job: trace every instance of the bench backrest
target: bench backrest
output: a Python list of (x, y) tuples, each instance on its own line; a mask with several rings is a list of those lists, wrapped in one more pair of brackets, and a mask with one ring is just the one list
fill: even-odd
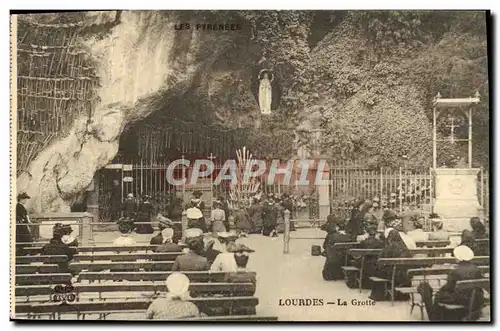
[(16, 278), (15, 281), (16, 285), (23, 285), (46, 284), (50, 284), (54, 285), (61, 284), (66, 284), (70, 282), (72, 278), (72, 275), (68, 273), (54, 273), (52, 274), (16, 274)]
[[(453, 248), (443, 247), (435, 247), (431, 248), (418, 248), (410, 250), (410, 253), (414, 255), (417, 254), (444, 254), (453, 252)], [(378, 255), (383, 249), (364, 249), (354, 248), (349, 250), (349, 254), (354, 257), (371, 256)]]
[[(448, 267), (441, 266), (443, 267), (433, 268), (423, 268), (409, 269), (406, 274), (410, 277), (417, 276), (438, 275), (440, 275), (449, 274), (454, 268), (455, 270), (455, 266), (446, 266)], [(478, 266), (478, 267), (484, 274), (489, 272), (490, 267), (488, 266)]]
[[(66, 305), (62, 305), (59, 303), (19, 303), (15, 305), (15, 312), (19, 314), (28, 313), (73, 313), (117, 311), (138, 310), (146, 310), (149, 306), (152, 300), (127, 300), (125, 301), (84, 302), (76, 302)], [(250, 296), (248, 297), (218, 297), (192, 298), (190, 301), (196, 304), (201, 312), (208, 308), (221, 307), (228, 308), (242, 306), (254, 306), (258, 305), (258, 298)]]
[(455, 290), (460, 291), (467, 290), (477, 288), (481, 288), (489, 292), (490, 292), (490, 279), (488, 278), (482, 278), (484, 279), (479, 279), (469, 280), (457, 281)]
[(20, 264), (22, 265), (17, 265), (15, 266), (16, 274), (27, 274), (46, 273), (58, 273), (60, 267), (56, 264), (30, 265), (32, 264)]
[(131, 261), (142, 260), (165, 261), (173, 261), (180, 255), (184, 254), (183, 252), (165, 253), (131, 253), (126, 252), (122, 253), (92, 254), (78, 254), (74, 256), (73, 261), (77, 262), (84, 261), (93, 261), (108, 260), (117, 262), (118, 261)]
[(74, 262), (70, 264), (69, 269), (74, 272), (81, 272), (82, 270), (95, 271), (111, 270), (130, 271), (138, 271), (142, 269), (159, 271), (160, 270), (166, 271), (170, 271), (174, 263), (173, 261), (140, 261), (116, 262), (98, 261), (93, 262)]
[[(89, 280), (89, 281), (108, 280), (116, 281), (117, 280), (140, 281), (164, 281), (172, 272), (159, 272), (155, 271), (149, 272), (111, 272), (107, 273), (97, 272), (87, 272), (83, 271), (78, 276), (78, 281)], [(189, 278), (191, 282), (224, 282), (227, 274), (226, 272), (196, 271), (185, 271), (184, 274)], [(255, 276), (256, 272), (246, 272)]]
[[(422, 257), (420, 258), (379, 258), (376, 262), (380, 265), (385, 265), (400, 266), (404, 265), (413, 266), (428, 266), (438, 264), (455, 264), (459, 261), (454, 257)], [(490, 263), (490, 256), (478, 256), (473, 258), (471, 262), (477, 265), (486, 265)]]
[(416, 243), (417, 247), (445, 247), (449, 245), (450, 245), (450, 241), (448, 240), (444, 241), (417, 241)]
[(38, 255), (34, 256), (16, 256), (16, 264), (21, 264), (40, 263), (44, 263), (55, 264), (67, 262), (67, 256), (65, 255)]
[(359, 244), (359, 242), (342, 242), (340, 243), (335, 243), (334, 246), (335, 249), (346, 249), (346, 250), (357, 247)]
[[(164, 281), (158, 282), (144, 282), (139, 282), (115, 283), (103, 284), (97, 283), (85, 284), (77, 283), (73, 284), (73, 292), (77, 295), (81, 293), (95, 293), (118, 292), (154, 292), (152, 293), (166, 292), (166, 285)], [(189, 290), (191, 296), (208, 295), (220, 294), (225, 295), (230, 295), (235, 292), (239, 296), (252, 296), (255, 292), (255, 285), (251, 283), (228, 283), (222, 282), (220, 283), (191, 283)], [(31, 285), (27, 286), (16, 286), (15, 290), (16, 296), (50, 295), (54, 293), (54, 286), (50, 285)]]
[[(139, 245), (127, 246), (101, 245), (91, 246), (81, 246), (77, 247), (78, 253), (86, 253), (107, 252), (111, 253), (120, 252), (143, 252), (141, 251), (148, 252), (152, 252), (158, 245), (141, 244), (137, 244)], [(41, 250), (41, 247), (25, 247), (23, 249), (25, 253), (30, 255), (39, 254)], [(179, 242), (179, 246), (185, 247), (185, 244)]]

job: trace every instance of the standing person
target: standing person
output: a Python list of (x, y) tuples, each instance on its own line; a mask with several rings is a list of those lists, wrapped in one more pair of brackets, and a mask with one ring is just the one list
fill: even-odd
[(202, 229), (204, 233), (208, 232), (206, 221), (204, 217), (203, 212), (205, 208), (205, 203), (201, 200), (202, 192), (198, 190), (197, 190), (193, 192), (193, 197), (191, 200), (191, 208), (195, 208), (199, 209), (201, 213), (201, 217), (198, 220), (198, 228)]
[[(433, 301), (433, 291), (428, 282), (423, 282), (418, 286), (417, 290), (421, 295), (430, 320), (433, 321), (461, 321), (466, 317), (466, 320), (477, 320), (480, 316), (481, 312), (481, 308), (484, 302), (484, 296), (481, 288), (458, 291), (456, 288), (456, 282), (464, 280), (483, 279), (482, 271), (474, 264), (470, 261), (475, 257), (473, 252), (468, 246), (459, 246), (454, 249), (453, 254), (459, 262), (455, 268), (448, 274), (447, 283), (438, 290)], [(466, 309), (449, 310), (439, 305), (442, 304), (462, 305)], [(472, 311), (471, 316), (466, 316), (467, 312), (470, 307)]]
[(263, 235), (268, 236), (277, 237), (278, 235), (276, 231), (277, 219), (277, 211), (274, 205), (274, 201), (273, 197), (269, 197), (263, 208), (262, 219), (263, 217)]
[(172, 222), (172, 227), (174, 231), (173, 241), (178, 242), (182, 237), (182, 223), (181, 225), (183, 209), (182, 206), (182, 199), (178, 197), (174, 197), (174, 198), (168, 210), (168, 217)]
[(164, 297), (155, 299), (150, 305), (146, 313), (146, 318), (150, 320), (181, 319), (200, 316), (200, 313), (196, 305), (190, 301), (189, 290), (190, 282), (188, 277), (184, 274), (175, 272), (168, 276), (166, 280), (166, 286), (168, 291)]
[(17, 196), (16, 215), (16, 243), (29, 243), (33, 242), (33, 238), (31, 230), (29, 226), (32, 223), (28, 215), (27, 209), (25, 207), (27, 200), (31, 198), (27, 193), (23, 192)]
[(261, 233), (262, 231), (263, 224), (262, 215), (263, 211), (263, 207), (258, 198), (253, 198), (252, 204), (251, 205), (248, 210), (248, 213), (254, 226), (251, 233)]
[(245, 236), (252, 231), (253, 227), (249, 214), (247, 212), (246, 208), (242, 206), (238, 206), (235, 212), (234, 219), (235, 226), (237, 230), (238, 234), (242, 235), (240, 236)]
[(349, 221), (346, 227), (346, 231), (353, 241), (355, 241), (358, 235), (362, 235), (363, 234), (362, 225), (363, 219), (361, 215), (361, 209), (364, 203), (364, 201), (360, 199), (354, 205), (351, 211)]
[(229, 221), (230, 211), (227, 201), (223, 196), (221, 196), (218, 198), (218, 202), (219, 200), (221, 204), (221, 209), (224, 211), (225, 215), (224, 225), (227, 231), (230, 231), (230, 225)]
[(150, 201), (149, 195), (144, 195), (143, 200), (139, 205), (137, 215), (136, 222), (150, 223), (148, 224), (138, 224), (136, 227), (136, 232), (140, 234), (150, 234), (154, 232), (154, 231), (151, 225), (151, 220), (154, 214), (154, 208)]
[(123, 202), (122, 207), (123, 217), (124, 219), (129, 221), (130, 222), (134, 222), (135, 220), (137, 209), (137, 204), (132, 193), (128, 193), (126, 200)]
[(220, 201), (215, 201), (214, 204), (214, 208), (211, 213), (211, 221), (210, 228), (213, 234), (215, 234), (219, 232), (225, 232), (229, 230), (224, 227), (224, 222), (226, 218), (224, 210), (222, 209), (222, 205)]
[[(284, 196), (283, 202), (282, 204), (285, 210), (289, 210), (290, 214), (290, 220), (292, 220), (293, 219), (295, 214), (295, 210), (293, 201), (288, 193), (284, 193), (283, 198)], [(295, 231), (295, 224), (294, 222), (290, 222), (290, 231)]]

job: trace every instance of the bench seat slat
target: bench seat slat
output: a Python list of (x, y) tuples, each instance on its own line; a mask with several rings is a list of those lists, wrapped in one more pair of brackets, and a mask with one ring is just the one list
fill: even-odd
[(57, 264), (48, 264), (38, 265), (24, 264), (20, 264), (22, 265), (17, 265), (15, 266), (16, 274), (27, 274), (46, 273), (58, 273), (59, 267)]
[[(377, 262), (380, 265), (419, 265), (426, 266), (440, 264), (454, 264), (458, 263), (455, 257), (420, 257), (416, 258), (379, 258)], [(478, 256), (473, 258), (472, 263), (479, 265), (485, 265), (490, 263), (490, 256)]]
[[(147, 281), (164, 281), (172, 273), (168, 271), (166, 272), (161, 271), (159, 272), (155, 271), (149, 272), (113, 272), (109, 273), (97, 272), (90, 272), (84, 271), (79, 274), (78, 279), (80, 281), (87, 280), (91, 281), (102, 280), (119, 280), (138, 281), (142, 280)], [(195, 271), (190, 271), (186, 272), (182, 272), (193, 282), (206, 282), (210, 281), (215, 282), (223, 282), (227, 273), (225, 272)], [(247, 272), (255, 276), (256, 276), (256, 272)]]
[(174, 262), (170, 261), (151, 261), (139, 262), (135, 261), (121, 262), (109, 262), (97, 261), (95, 262), (77, 262), (71, 263), (69, 267), (71, 271), (79, 272), (83, 270), (96, 271), (101, 271), (109, 269), (117, 270), (117, 269), (125, 271), (133, 271), (143, 269), (149, 269), (169, 271), (172, 269)]
[[(16, 304), (15, 309), (16, 313), (67, 313), (78, 312), (82, 313), (92, 311), (104, 313), (111, 310), (115, 311), (128, 310), (146, 310), (149, 306), (152, 300), (127, 300), (125, 301), (88, 302), (79, 302), (63, 305), (56, 303), (30, 304), (30, 303)], [(193, 298), (189, 300), (200, 307), (219, 307), (244, 306), (256, 306), (258, 303), (258, 298), (254, 297), (211, 297), (207, 298)]]
[(37, 263), (47, 263), (52, 264), (63, 263), (67, 261), (67, 256), (65, 255), (37, 255), (35, 256), (16, 256), (16, 265), (24, 264)]
[(70, 282), (72, 278), (72, 275), (68, 273), (56, 273), (52, 274), (22, 274), (16, 275), (15, 281), (16, 285), (24, 285), (45, 284), (64, 284)]
[(129, 253), (127, 252), (118, 254), (116, 253), (102, 254), (78, 254), (74, 256), (73, 261), (77, 262), (88, 261), (99, 261), (104, 260), (117, 261), (115, 262), (122, 261), (150, 260), (155, 261), (173, 261), (180, 255), (185, 254), (181, 252), (177, 253)]

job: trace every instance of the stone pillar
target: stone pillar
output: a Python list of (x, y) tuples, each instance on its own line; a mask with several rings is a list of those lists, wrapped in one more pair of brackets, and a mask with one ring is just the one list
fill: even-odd
[(82, 227), (81, 225), (82, 232), (81, 234), (82, 242), (85, 243), (93, 242), (93, 228), (92, 224), (94, 219), (95, 219), (93, 214), (89, 213), (84, 213), (81, 218)]
[(469, 228), (469, 221), (471, 217), (483, 217), (482, 209), (479, 203), (477, 186), (478, 184), (478, 174), (481, 169), (452, 169), (438, 168), (434, 170), (436, 198), (435, 199), (434, 212), (438, 214), (444, 221), (444, 227), (449, 231), (460, 231)]
[(94, 175), (93, 180), (87, 191), (88, 196), (87, 197), (87, 202), (86, 211), (94, 215), (94, 220), (97, 222), (99, 219), (99, 176), (97, 171)]
[(317, 180), (322, 179), (322, 182), (325, 182), (325, 184), (317, 185), (317, 189), (319, 198), (319, 218), (324, 221), (330, 213), (330, 194), (329, 196), (330, 191), (329, 182), (330, 178), (329, 173), (330, 175), (328, 164), (326, 164), (324, 168), (325, 169), (317, 168), (317, 171), (322, 171), (322, 173), (317, 173)]

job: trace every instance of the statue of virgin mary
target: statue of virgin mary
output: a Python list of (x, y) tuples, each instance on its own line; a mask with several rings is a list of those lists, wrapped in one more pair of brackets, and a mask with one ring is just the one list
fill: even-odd
[(264, 69), (260, 71), (258, 78), (259, 78), (259, 105), (262, 114), (271, 114), (272, 94), (272, 88), (271, 83), (273, 80), (273, 75), (268, 69)]

